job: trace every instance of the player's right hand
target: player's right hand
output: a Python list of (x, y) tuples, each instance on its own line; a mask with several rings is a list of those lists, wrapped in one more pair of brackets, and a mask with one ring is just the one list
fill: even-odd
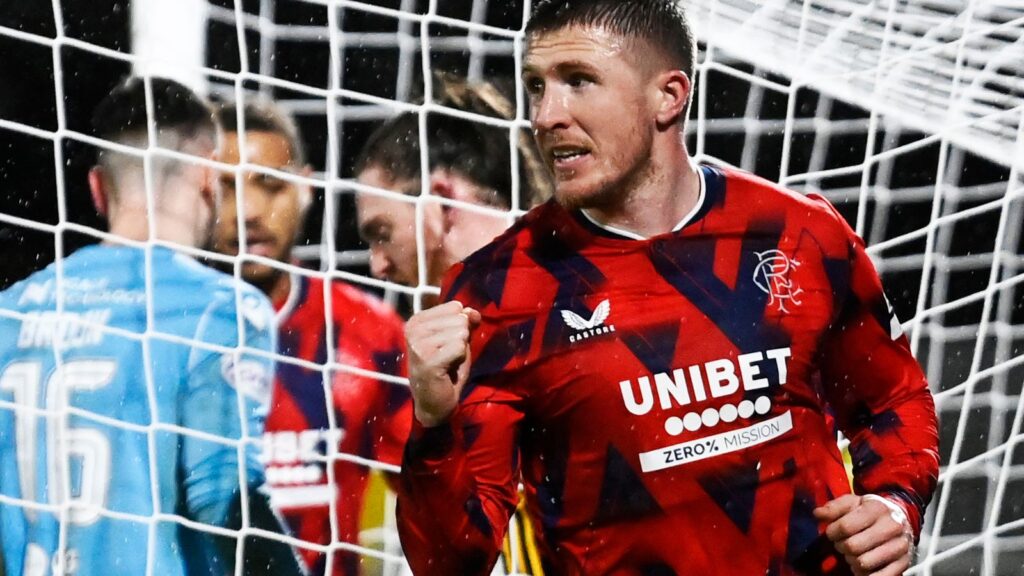
[(910, 567), (913, 558), (914, 538), (912, 528), (904, 512), (895, 503), (890, 503), (881, 496), (873, 495), (861, 496), (849, 494), (839, 497), (814, 510), (814, 516), (819, 520), (829, 522), (825, 534), (835, 545), (837, 551), (844, 555), (855, 576), (900, 576)]
[(414, 412), (417, 419), (423, 426), (430, 427), (443, 423), (457, 407), (461, 391), (467, 380), (471, 363), (469, 341), (471, 330), (480, 323), (481, 317), (479, 311), (463, 306), (460, 302), (451, 301), (423, 311), (410, 318), (405, 327), (408, 355), (410, 384), (414, 402)]

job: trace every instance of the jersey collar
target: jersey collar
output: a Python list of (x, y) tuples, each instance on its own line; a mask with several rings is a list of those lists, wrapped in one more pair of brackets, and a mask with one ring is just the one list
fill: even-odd
[(301, 298), (303, 292), (305, 292), (305, 277), (294, 273), (290, 273), (290, 287), (288, 295), (278, 309), (276, 301), (274, 304), (277, 309), (275, 316), (276, 323), (280, 326), (283, 321), (291, 315)]
[[(643, 241), (650, 239), (633, 232), (600, 223), (587, 213), (584, 209), (572, 211), (574, 216), (588, 230), (597, 235), (611, 238)], [(687, 225), (703, 216), (710, 206), (705, 171), (710, 169), (704, 166), (698, 166), (699, 186), (698, 200), (693, 207), (673, 228), (670, 232), (675, 233), (681, 230)]]

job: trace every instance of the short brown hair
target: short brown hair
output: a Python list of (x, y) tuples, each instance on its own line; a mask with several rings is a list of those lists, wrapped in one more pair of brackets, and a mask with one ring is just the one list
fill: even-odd
[[(95, 108), (91, 120), (94, 133), (104, 140), (137, 148), (146, 148), (150, 142), (149, 122), (151, 117), (156, 132), (151, 136), (159, 148), (194, 155), (205, 155), (217, 149), (220, 135), (220, 126), (209, 103), (183, 84), (167, 78), (129, 76), (111, 91)], [(97, 163), (108, 183), (110, 194), (116, 196), (127, 186), (143, 186), (144, 162), (142, 158), (102, 147), (97, 154)], [(185, 164), (179, 160), (158, 155), (152, 160), (153, 182), (158, 183), (178, 173)], [(147, 82), (153, 107), (149, 109), (146, 93)], [(156, 193), (164, 187), (158, 184), (153, 188)]]
[[(437, 112), (427, 114), (428, 170), (440, 168), (453, 170), (494, 193), (494, 198), (480, 198), (482, 202), (507, 208), (512, 206), (512, 176), (509, 129)], [(419, 113), (405, 112), (394, 117), (374, 131), (360, 152), (355, 167), (356, 175), (374, 166), (385, 169), (394, 180), (420, 181), (422, 173), (420, 160)], [(514, 105), (492, 82), (473, 83), (453, 75), (437, 74), (433, 81), (436, 95), (434, 103), (461, 111), (508, 120), (515, 118)], [(526, 208), (546, 200), (551, 194), (551, 185), (532, 139), (527, 130), (519, 130), (519, 139), (516, 145), (519, 155), (519, 207)]]
[(603, 28), (622, 36), (642, 39), (665, 54), (676, 68), (684, 72), (692, 81), (695, 64), (696, 45), (694, 35), (683, 8), (678, 0), (538, 0), (534, 6), (526, 31), (527, 36), (548, 33), (574, 26)]

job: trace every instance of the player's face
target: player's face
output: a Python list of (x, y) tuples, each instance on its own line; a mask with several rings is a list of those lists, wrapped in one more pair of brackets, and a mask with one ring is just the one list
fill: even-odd
[(565, 205), (576, 207), (603, 206), (622, 198), (630, 185), (642, 179), (648, 164), (655, 126), (650, 74), (640, 64), (637, 41), (629, 41), (602, 28), (570, 27), (530, 37), (522, 78), (529, 97), (531, 118), (535, 136), (545, 162), (554, 176), (556, 198)]
[[(375, 277), (408, 286), (419, 285), (419, 263), (416, 234), (416, 203), (363, 193), (357, 196), (358, 225), (361, 237), (369, 244), (371, 272)], [(444, 269), (441, 238), (442, 226), (439, 205), (432, 203), (424, 204), (423, 217), (424, 254), (427, 265), (427, 282), (435, 286)], [(358, 174), (357, 179), (361, 184), (413, 195), (418, 194), (419, 188), (416, 182), (399, 182), (392, 179), (387, 171), (377, 167), (371, 167)]]
[[(224, 172), (219, 179), (223, 194), (220, 214), (215, 232), (214, 250), (229, 255), (239, 254), (240, 236), (245, 235), (247, 253), (281, 261), (288, 260), (303, 219), (303, 209), (308, 189), (278, 177), (253, 171), (245, 171), (242, 175), (242, 188), (237, 188), (235, 173)], [(249, 163), (283, 171), (294, 171), (289, 142), (284, 136), (270, 132), (255, 131), (247, 133), (245, 138), (246, 158)], [(261, 286), (280, 272), (276, 269), (265, 264), (246, 262), (241, 272), (246, 280)], [(222, 162), (238, 165), (241, 161), (238, 134), (227, 133), (222, 153)], [(244, 212), (244, 231), (240, 232), (238, 225), (239, 206)]]

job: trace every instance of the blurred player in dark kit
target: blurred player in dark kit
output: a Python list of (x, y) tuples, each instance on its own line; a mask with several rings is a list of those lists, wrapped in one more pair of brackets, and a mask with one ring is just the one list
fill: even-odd
[[(242, 237), (246, 240), (240, 275), (269, 295), (277, 312), (279, 354), (324, 366), (333, 347), (333, 361), (346, 367), (400, 377), (405, 375), (404, 345), (401, 319), (380, 300), (345, 282), (324, 280), (282, 270), (273, 262), (288, 262), (311, 199), (311, 187), (262, 170), (267, 169), (303, 177), (310, 174), (296, 125), (283, 111), (269, 102), (254, 100), (243, 106), (244, 138), (239, 134), (238, 106), (225, 106), (218, 112), (226, 128), (223, 162), (236, 165), (245, 160), (239, 188), (234, 172), (221, 175), (224, 192), (223, 214), (215, 233), (217, 251), (230, 255), (238, 255)], [(367, 466), (335, 457), (340, 453), (398, 465), (411, 421), (408, 387), (340, 369), (331, 369), (327, 373), (283, 361), (278, 364), (264, 440), (264, 458), (274, 506), (298, 538), (318, 544), (358, 543), (359, 523), (370, 470)], [(340, 549), (330, 557), (313, 550), (300, 550), (312, 574), (358, 574), (360, 555)], [(333, 486), (325, 461), (333, 461)]]
[[(427, 118), (425, 135), (429, 194), (422, 209), (426, 284), (439, 286), (444, 271), (507, 230), (514, 194), (518, 194), (518, 205), (526, 209), (550, 197), (551, 184), (532, 139), (521, 130), (516, 141), (518, 171), (514, 171), (510, 150), (510, 128), (486, 124), (482, 121), (432, 112)], [(416, 287), (420, 276), (416, 228), (416, 204), (364, 193), (357, 196), (359, 231), (371, 248), (371, 271), (376, 277)], [(372, 134), (356, 162), (356, 176), (361, 183), (418, 197), (422, 189), (420, 119), (417, 113), (403, 113), (387, 121)], [(471, 82), (453, 75), (440, 74), (433, 79), (434, 104), (481, 116), (508, 120), (515, 117), (514, 106), (492, 82)], [(508, 573), (543, 575), (540, 555), (535, 543), (534, 528), (520, 507), (512, 524), (517, 537), (504, 539), (502, 568)], [(470, 210), (466, 205), (490, 208), (490, 212)], [(439, 199), (454, 200), (460, 204), (441, 204)], [(427, 296), (423, 301), (429, 306), (437, 299)], [(512, 179), (518, 176), (518, 190)]]
[[(515, 145), (518, 155), (517, 169), (511, 163), (510, 129), (439, 112), (428, 114), (426, 132), (429, 195), (423, 203), (424, 275), (427, 285), (439, 286), (444, 271), (501, 234), (509, 225), (508, 211), (513, 207), (513, 194), (518, 194), (518, 207), (527, 209), (551, 196), (551, 184), (534, 145), (525, 131), (519, 131)], [(370, 246), (372, 275), (408, 286), (417, 286), (420, 274), (416, 240), (416, 202), (363, 193), (357, 196), (360, 234)], [(359, 183), (401, 192), (411, 197), (419, 196), (423, 187), (420, 148), (420, 121), (418, 113), (403, 113), (389, 120), (371, 135), (356, 161), (356, 175)], [(485, 117), (507, 120), (515, 117), (514, 107), (497, 86), (488, 82), (471, 82), (455, 76), (438, 74), (434, 79), (435, 104)], [(473, 211), (464, 205), (484, 207), (491, 211)], [(442, 204), (441, 199), (456, 201), (461, 204)], [(426, 299), (427, 306), (437, 299)]]

